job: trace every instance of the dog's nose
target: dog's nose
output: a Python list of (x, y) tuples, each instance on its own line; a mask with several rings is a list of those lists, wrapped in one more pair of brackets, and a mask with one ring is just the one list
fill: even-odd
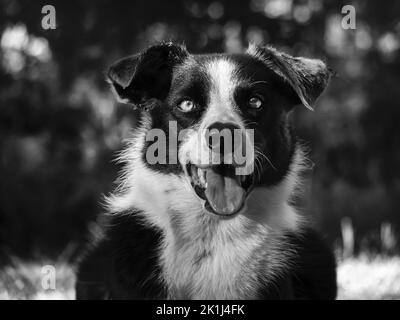
[[(210, 149), (220, 153), (221, 154), (225, 154), (226, 151), (233, 152), (235, 149), (235, 130), (240, 130), (239, 126), (233, 123), (229, 122), (223, 123), (225, 122), (215, 122), (207, 128), (206, 140)], [(230, 148), (226, 150), (225, 146)]]

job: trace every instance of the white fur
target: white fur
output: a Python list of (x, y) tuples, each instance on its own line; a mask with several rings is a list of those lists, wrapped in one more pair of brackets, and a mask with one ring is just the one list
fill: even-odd
[(295, 231), (301, 228), (305, 222), (303, 217), (299, 215), (294, 207), (290, 205), (292, 199), (296, 194), (300, 192), (299, 187), (301, 186), (301, 182), (299, 178), (299, 174), (306, 169), (305, 156), (301, 148), (297, 147), (291, 166), (287, 174), (280, 183), (272, 187), (258, 187), (254, 189), (247, 199), (246, 216), (256, 220), (260, 223), (274, 229), (286, 229)]

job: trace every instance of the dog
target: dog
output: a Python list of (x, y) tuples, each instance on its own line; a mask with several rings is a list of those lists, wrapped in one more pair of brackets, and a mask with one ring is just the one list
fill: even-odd
[[(119, 158), (125, 165), (119, 186), (106, 200), (107, 214), (103, 217), (104, 233), (84, 255), (77, 272), (76, 299), (335, 299), (337, 289), (334, 255), (310, 221), (298, 213), (293, 204), (294, 195), (300, 190), (300, 176), (305, 166), (305, 155), (291, 128), (290, 116), (295, 106), (302, 105), (310, 110), (329, 82), (332, 73), (322, 61), (289, 55), (269, 46), (250, 45), (246, 52), (239, 54), (191, 54), (184, 46), (171, 43), (160, 43), (152, 46), (138, 54), (121, 59), (112, 65), (108, 72), (108, 80), (119, 101), (133, 105), (139, 112), (138, 124), (128, 145)], [(225, 148), (231, 146), (230, 154), (243, 145), (250, 146), (240, 162), (225, 157)], [(215, 144), (215, 135), (222, 132), (239, 136), (239, 144), (224, 137)], [(164, 149), (155, 147), (155, 132), (165, 134)], [(155, 157), (163, 155), (164, 160), (149, 161), (151, 153)], [(173, 136), (180, 137), (177, 143), (171, 143)]]

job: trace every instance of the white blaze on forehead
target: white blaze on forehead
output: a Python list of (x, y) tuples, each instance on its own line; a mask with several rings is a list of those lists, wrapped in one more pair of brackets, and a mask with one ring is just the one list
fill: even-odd
[(208, 165), (212, 163), (216, 163), (220, 161), (220, 154), (211, 152), (208, 143), (206, 131), (209, 126), (215, 122), (230, 123), (236, 124), (245, 134), (246, 142), (246, 166), (245, 170), (237, 174), (247, 174), (253, 172), (254, 154), (253, 144), (254, 140), (253, 136), (250, 136), (251, 132), (245, 130), (245, 126), (242, 118), (234, 100), (234, 91), (238, 84), (240, 79), (237, 78), (237, 74), (238, 66), (235, 62), (223, 57), (218, 57), (208, 62), (205, 67), (210, 83), (209, 102), (206, 110), (195, 133), (186, 137), (186, 141), (181, 145), (179, 153), (179, 159), (182, 165), (189, 162), (198, 165)]
[(234, 76), (236, 67), (234, 63), (224, 58), (220, 58), (209, 62), (206, 68), (211, 80), (210, 107), (226, 108), (230, 108), (233, 102), (232, 100), (232, 96), (235, 85), (236, 85), (235, 76)]

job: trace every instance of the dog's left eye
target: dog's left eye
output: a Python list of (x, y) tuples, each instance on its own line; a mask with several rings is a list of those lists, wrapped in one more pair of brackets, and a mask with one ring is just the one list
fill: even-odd
[(248, 106), (253, 109), (260, 109), (262, 107), (263, 103), (263, 101), (258, 97), (251, 97), (248, 102)]
[(195, 105), (193, 101), (189, 99), (186, 99), (184, 100), (178, 104), (178, 108), (183, 112), (189, 112), (195, 109)]

